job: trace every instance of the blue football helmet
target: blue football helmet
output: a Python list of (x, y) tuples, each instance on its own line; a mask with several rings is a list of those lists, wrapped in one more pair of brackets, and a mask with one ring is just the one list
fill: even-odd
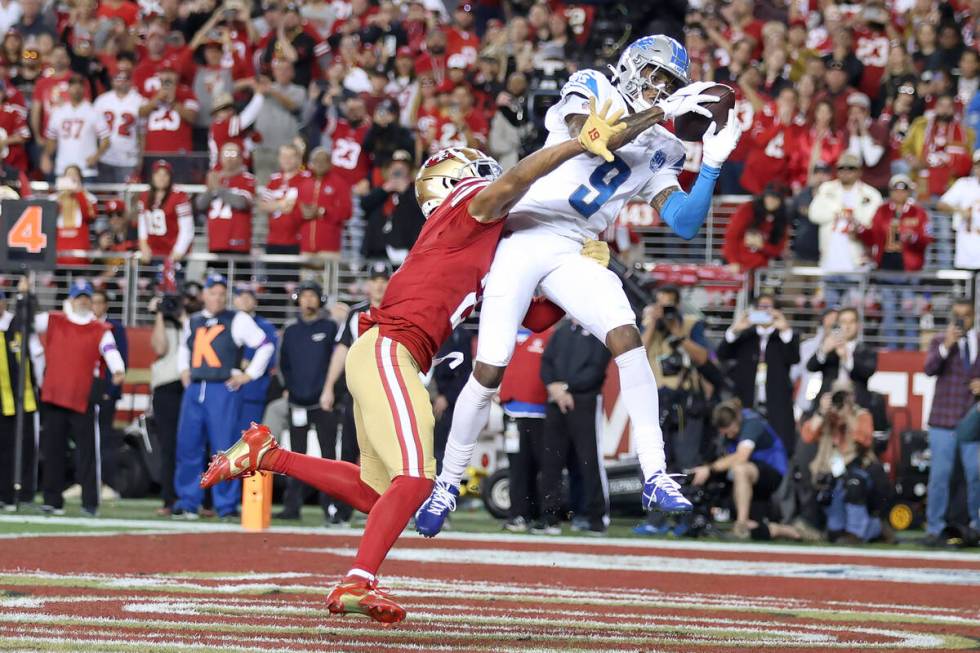
[[(657, 72), (664, 71), (676, 80), (681, 87), (691, 83), (688, 73), (689, 61), (686, 49), (676, 39), (663, 35), (653, 35), (641, 38), (627, 46), (622, 53), (616, 66), (612, 67), (614, 84), (634, 111), (642, 111), (651, 107), (659, 100), (671, 94), (665, 84), (656, 82), (653, 78)], [(644, 99), (643, 92), (646, 88), (656, 88), (657, 93), (652, 102)], [(652, 66), (653, 71), (646, 70)]]

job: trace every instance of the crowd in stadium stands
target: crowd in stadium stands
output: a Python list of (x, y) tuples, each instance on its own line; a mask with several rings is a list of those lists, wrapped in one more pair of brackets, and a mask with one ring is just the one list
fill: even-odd
[[(59, 210), (59, 263), (85, 262), (74, 250), (139, 253), (144, 262), (181, 261), (193, 247), (195, 222), (207, 224), (207, 249), (218, 254), (341, 254), (345, 226), (358, 209), (366, 224), (358, 255), (375, 262), (363, 305), (325, 307), (319, 287), (298, 287), (299, 318), (282, 332), (278, 359), (257, 353), (262, 324), (254, 290), (237, 290), (226, 355), (274, 362), (246, 369), (268, 381), (277, 359), (281, 378), (249, 400), (228, 392), (257, 383), (236, 367), (223, 378), (188, 378), (180, 352), (188, 317), (205, 305), (220, 313), (221, 277), (185, 287), (185, 296), (155, 298), (153, 405), (162, 451), (163, 513), (192, 517), (205, 511), (192, 481), (208, 447), (228, 445), (217, 431), (241, 428), (234, 402), (271, 400), (263, 416), (284, 431), (316, 427), (324, 455), (333, 455), (340, 423), (345, 460), (357, 459), (350, 403), (343, 387), (343, 356), (357, 334), (357, 314), (380, 301), (390, 268), (402, 262), (424, 223), (411, 184), (420, 161), (443, 147), (484, 148), (507, 168), (544, 141), (543, 117), (569, 74), (582, 67), (603, 68), (637, 34), (666, 33), (683, 41), (691, 58), (691, 78), (731, 84), (746, 134), (720, 173), (718, 192), (754, 196), (734, 213), (721, 250), (726, 263), (741, 272), (767, 267), (776, 259), (818, 265), (824, 272), (822, 317), (811, 339), (791, 327), (771, 294), (759, 294), (751, 310), (736, 317), (720, 342), (709, 342), (703, 320), (682, 305), (679, 289), (665, 285), (642, 313), (643, 340), (658, 381), (670, 470), (689, 473), (698, 516), (730, 496), (736, 537), (813, 538), (823, 531), (848, 542), (890, 537), (883, 515), (891, 491), (876, 457), (871, 432), (888, 428), (881, 396), (867, 389), (878, 355), (860, 341), (860, 313), (850, 308), (855, 275), (878, 269), (884, 333), (918, 350), (919, 323), (911, 313), (913, 287), (901, 273), (919, 271), (936, 237), (927, 208), (952, 214), (956, 268), (980, 269), (980, 152), (973, 152), (980, 121), (980, 2), (924, 0), (855, 3), (730, 0), (601, 3), (554, 0), (290, 0), (68, 0), (0, 0), (0, 150), (3, 182), (27, 195), (29, 180), (47, 180)], [(512, 422), (510, 530), (555, 533), (570, 500), (577, 530), (604, 533), (607, 520), (593, 407), (605, 373), (602, 351), (568, 345), (582, 327), (569, 323), (541, 336), (523, 333), (500, 399)], [(960, 421), (973, 416), (980, 374), (972, 305), (957, 302), (948, 329), (931, 342), (926, 370), (940, 385), (930, 422), (929, 538), (938, 544), (945, 528), (954, 460), (963, 462), (973, 527), (980, 511), (979, 451)], [(68, 405), (46, 381), (38, 403), (86, 438), (96, 402), (110, 407), (120, 366), (108, 341), (93, 338), (84, 364), (104, 358), (103, 393)], [(436, 374), (435, 409), (443, 444), (461, 382), (470, 372), (468, 360), (457, 372)], [(706, 522), (653, 516), (636, 530), (641, 533), (696, 533)], [(148, 183), (135, 200), (95, 200), (90, 183)], [(94, 515), (97, 457), (87, 445), (80, 460), (84, 508)], [(62, 465), (45, 472), (48, 512), (60, 512)], [(71, 288), (72, 311), (88, 316), (97, 291), (84, 284)], [(628, 224), (617, 224), (604, 235), (619, 253), (637, 242)], [(291, 485), (282, 518), (298, 517), (305, 491)], [(213, 496), (218, 515), (235, 516), (235, 497), (223, 492)], [(67, 334), (92, 322), (58, 318), (42, 325)], [(349, 521), (350, 507), (321, 502), (332, 521)], [(688, 182), (700, 164), (700, 143), (688, 143)], [(192, 405), (206, 391), (223, 403), (210, 413)], [(9, 509), (16, 501), (3, 470), (0, 499)], [(96, 286), (115, 276), (120, 262), (108, 258)], [(459, 330), (449, 349), (468, 351), (468, 332)], [(3, 404), (4, 448), (10, 446), (8, 405)], [(563, 465), (571, 478), (571, 499), (561, 493)], [(187, 195), (174, 184), (199, 183), (205, 190)], [(49, 459), (64, 446), (60, 440), (41, 450)], [(11, 319), (0, 321), (9, 351)]]

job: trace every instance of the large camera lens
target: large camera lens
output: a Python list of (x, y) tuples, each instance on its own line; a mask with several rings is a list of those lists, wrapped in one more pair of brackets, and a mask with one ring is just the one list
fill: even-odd
[(833, 393), (831, 397), (831, 403), (833, 408), (837, 410), (844, 408), (848, 396), (848, 392), (843, 390), (838, 391)]

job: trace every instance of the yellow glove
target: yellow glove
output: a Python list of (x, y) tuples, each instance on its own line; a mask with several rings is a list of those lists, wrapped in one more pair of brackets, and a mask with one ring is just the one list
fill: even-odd
[(608, 162), (614, 161), (614, 157), (608, 148), (608, 142), (615, 135), (626, 129), (627, 125), (623, 122), (617, 122), (624, 112), (620, 109), (611, 116), (607, 116), (611, 101), (607, 99), (599, 112), (595, 111), (595, 98), (589, 98), (589, 115), (578, 136), (578, 140), (585, 150), (595, 155), (602, 157)]
[(608, 244), (604, 241), (592, 239), (586, 239), (583, 244), (580, 254), (594, 260), (603, 267), (608, 267), (610, 260), (610, 254)]

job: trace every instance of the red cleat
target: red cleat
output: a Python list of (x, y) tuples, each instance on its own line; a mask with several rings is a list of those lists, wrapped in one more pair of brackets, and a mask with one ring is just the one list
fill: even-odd
[(348, 576), (329, 594), (327, 606), (330, 613), (335, 614), (346, 614), (353, 613), (366, 615), (383, 624), (391, 624), (403, 621), (406, 615), (405, 610), (391, 599), (385, 591), (378, 589), (376, 580), (372, 582), (356, 576)]
[(258, 470), (261, 460), (268, 452), (280, 448), (268, 427), (252, 422), (250, 428), (242, 433), (242, 437), (230, 448), (213, 456), (208, 468), (202, 476), (199, 487), (206, 489), (226, 480), (238, 479), (253, 475)]

